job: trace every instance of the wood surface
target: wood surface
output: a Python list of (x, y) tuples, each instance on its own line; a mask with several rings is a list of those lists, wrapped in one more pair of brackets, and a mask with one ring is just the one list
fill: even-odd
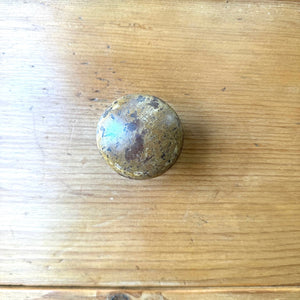
[[(192, 288), (226, 288), (225, 296), (241, 299), (268, 299), (259, 287), (275, 287), (269, 299), (286, 299), (299, 296), (300, 270), (300, 1), (288, 1), (50, 1), (0, 1), (0, 4), (0, 211), (0, 294), (9, 299), (33, 299), (46, 298), (65, 299), (74, 299), (77, 290), (79, 297), (100, 299), (102, 288), (139, 288), (146, 291), (150, 288), (169, 288), (166, 299), (191, 299)], [(165, 100), (177, 111), (183, 123), (185, 135), (184, 148), (179, 160), (166, 174), (152, 180), (136, 181), (123, 178), (110, 169), (99, 155), (95, 140), (96, 124), (101, 113), (115, 98), (132, 93), (152, 94)], [(202, 299), (218, 299), (216, 290)], [(242, 293), (248, 287), (253, 287), (256, 293)], [(198, 299), (198, 291), (194, 290), (194, 298)], [(17, 286), (28, 286), (25, 291)]]
[(191, 288), (187, 289), (157, 289), (145, 290), (135, 289), (131, 290), (97, 289), (87, 288), (89, 289), (58, 289), (54, 288), (50, 289), (35, 289), (13, 288), (15, 289), (6, 288), (0, 289), (0, 297), (4, 300), (17, 300), (21, 299), (32, 300), (78, 300), (151, 300), (180, 300), (184, 299), (195, 300), (222, 300), (226, 299), (249, 300), (278, 300), (287, 299), (298, 300), (300, 297), (300, 289), (295, 287), (267, 288), (234, 288), (217, 288), (195, 289)]

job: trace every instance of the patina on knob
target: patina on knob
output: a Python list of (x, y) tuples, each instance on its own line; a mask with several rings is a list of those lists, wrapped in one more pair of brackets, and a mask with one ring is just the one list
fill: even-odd
[(97, 145), (101, 154), (107, 163), (117, 172), (123, 176), (134, 179), (143, 179), (152, 178), (162, 174), (175, 163), (181, 152), (183, 141), (183, 129), (179, 118), (175, 111), (165, 102), (157, 97), (145, 95), (127, 95), (116, 100), (112, 104), (104, 113), (99, 120), (97, 128)]

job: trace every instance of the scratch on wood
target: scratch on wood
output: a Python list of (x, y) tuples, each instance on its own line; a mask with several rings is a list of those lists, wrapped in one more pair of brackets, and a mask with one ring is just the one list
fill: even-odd
[(203, 223), (206, 224), (209, 222), (202, 216), (200, 214), (189, 211), (186, 211), (183, 217), (183, 219), (185, 222), (189, 222), (198, 225), (199, 227), (203, 225)]
[(126, 215), (122, 215), (114, 219), (111, 219), (98, 224), (93, 225), (93, 227), (102, 227), (108, 225), (109, 225), (114, 222), (119, 221), (127, 217), (128, 215), (127, 213)]
[(73, 120), (75, 121), (73, 122), (70, 136), (69, 141), (68, 147), (67, 149), (67, 153), (70, 153), (70, 149), (73, 137), (75, 125), (77, 122), (77, 120)]
[(37, 146), (38, 146), (39, 149), (42, 155), (43, 163), (45, 163), (45, 153), (41, 145), (40, 144), (36, 131), (36, 123), (35, 116), (33, 111), (31, 111), (32, 113), (33, 129), (34, 138)]
[(217, 199), (217, 197), (220, 192), (219, 190), (215, 190), (217, 191), (213, 192), (211, 200), (213, 201)]

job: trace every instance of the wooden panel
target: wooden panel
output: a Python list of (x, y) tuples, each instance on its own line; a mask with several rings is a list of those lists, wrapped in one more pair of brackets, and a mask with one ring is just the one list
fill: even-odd
[[(15, 285), (115, 287), (185, 286), (296, 285), (300, 283), (300, 187), (299, 183), (300, 65), (300, 3), (296, 1), (146, 1), (0, 1), (0, 98), (1, 112), (0, 135), (1, 184), (0, 219), (0, 285)], [(132, 181), (116, 175), (99, 156), (95, 141), (96, 121), (107, 105), (121, 95), (140, 92), (152, 94), (166, 100), (176, 109), (184, 124), (185, 140), (183, 152), (175, 166), (164, 175), (149, 181)]]
[(292, 287), (286, 288), (283, 287), (279, 288), (228, 288), (222, 289), (218, 288), (214, 289), (197, 289), (161, 290), (108, 290), (86, 289), (18, 289), (0, 289), (0, 295), (2, 300), (21, 300), (19, 299), (34, 300), (44, 299), (53, 300), (69, 300), (73, 299), (88, 300), (173, 300), (181, 300), (185, 299), (192, 300), (219, 300), (227, 299), (250, 300), (269, 300), (278, 299), (282, 300), (287, 299), (299, 299), (300, 295), (300, 289)]

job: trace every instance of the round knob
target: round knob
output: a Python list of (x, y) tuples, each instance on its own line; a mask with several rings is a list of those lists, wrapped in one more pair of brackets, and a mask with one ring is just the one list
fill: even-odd
[(116, 100), (112, 104), (104, 113), (99, 120), (97, 128), (97, 145), (101, 154), (107, 163), (117, 172), (123, 176), (134, 179), (143, 179), (155, 177), (163, 173), (175, 163), (181, 152), (183, 141), (183, 129), (179, 118), (175, 111), (165, 102), (157, 97), (145, 95), (127, 95)]

